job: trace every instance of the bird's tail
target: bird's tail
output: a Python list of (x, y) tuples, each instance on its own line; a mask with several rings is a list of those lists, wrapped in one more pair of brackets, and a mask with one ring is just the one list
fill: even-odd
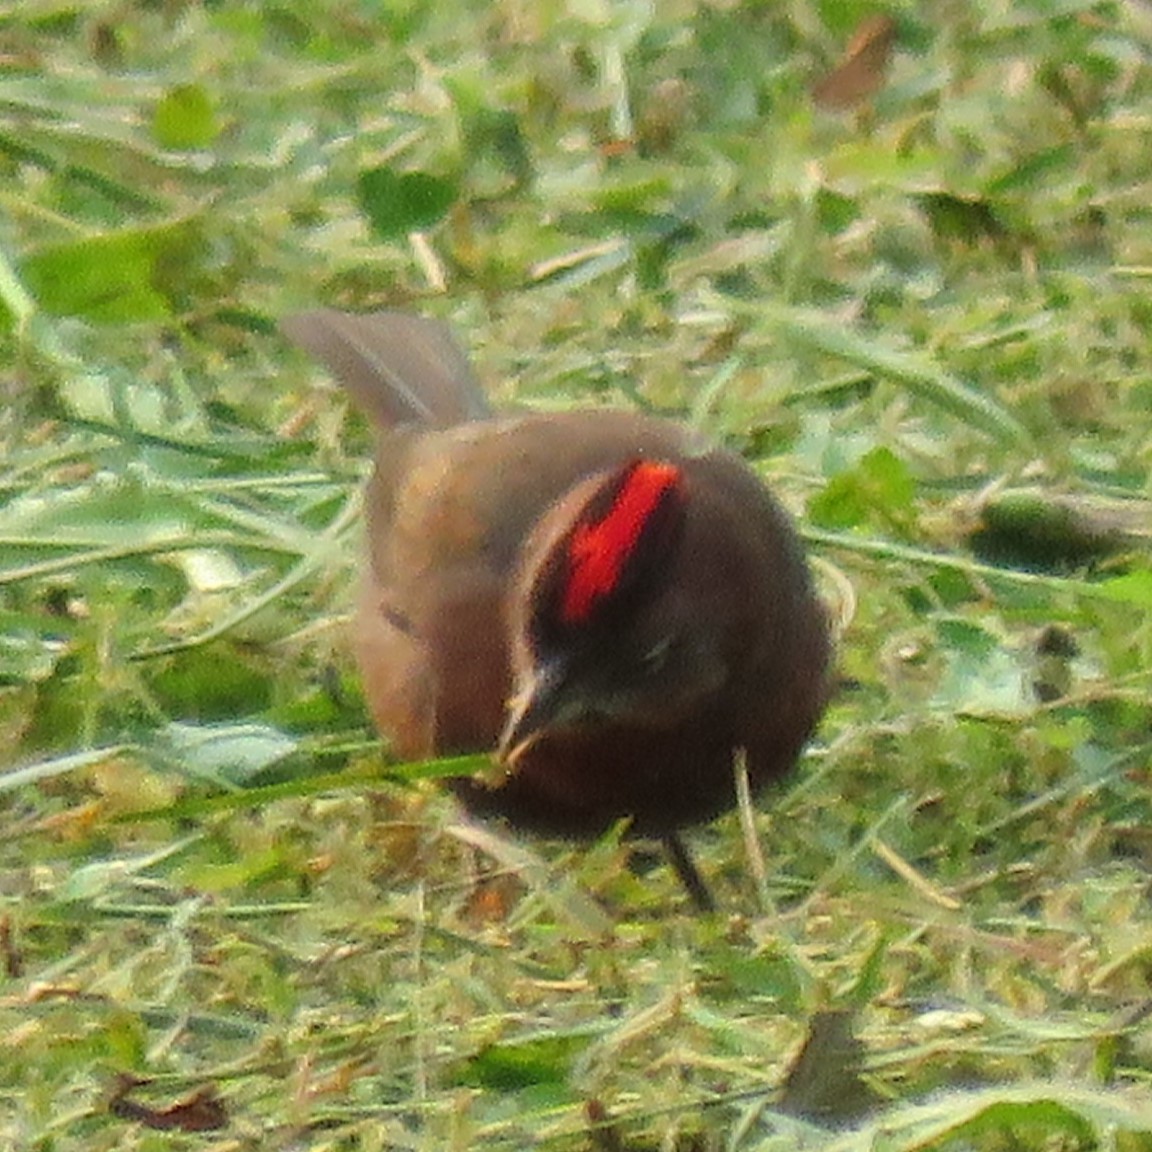
[(317, 358), (351, 394), (358, 405), (371, 420), (383, 427), (411, 424), (446, 426), (484, 417), (489, 413), (488, 405), (465, 356), (448, 326), (440, 321), (399, 312), (386, 311), (357, 315), (326, 308), (286, 317), (280, 327), (293, 342)]

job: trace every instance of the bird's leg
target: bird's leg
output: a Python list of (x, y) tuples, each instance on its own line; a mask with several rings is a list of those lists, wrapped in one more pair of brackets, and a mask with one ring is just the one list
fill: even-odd
[(707, 913), (715, 911), (716, 905), (710, 889), (699, 871), (687, 847), (677, 833), (671, 833), (662, 838), (662, 843), (670, 864), (683, 885), (698, 912)]

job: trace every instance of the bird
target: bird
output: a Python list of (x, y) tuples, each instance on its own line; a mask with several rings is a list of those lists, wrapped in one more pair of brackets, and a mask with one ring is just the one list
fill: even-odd
[(327, 368), (374, 428), (377, 453), (365, 491), (367, 558), (354, 612), (353, 645), (369, 711), (394, 754), (408, 760), (491, 752), (495, 771), (448, 781), (467, 813), (535, 834), (586, 841), (627, 820), (629, 835), (660, 840), (695, 905), (708, 910), (715, 904), (681, 837), (683, 829), (709, 822), (737, 804), (734, 764), (741, 757), (754, 792), (789, 773), (827, 704), (832, 649), (827, 610), (818, 597), (800, 538), (788, 514), (745, 460), (682, 422), (634, 410), (601, 407), (559, 411), (493, 412), (449, 324), (401, 310), (357, 314), (321, 307), (282, 319), (284, 335)]

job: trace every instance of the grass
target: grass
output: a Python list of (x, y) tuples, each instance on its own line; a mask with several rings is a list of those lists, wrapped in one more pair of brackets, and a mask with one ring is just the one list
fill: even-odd
[[(889, 1149), (1148, 1148), (1152, 690), (1152, 371), (1147, 284), (1152, 272), (1152, 16), (1138, 3), (1036, 0), (1026, 4), (473, 4), (31, 3), (0, 8), (0, 342), (0, 765), (0, 1146), (22, 1149), (285, 1148)], [(372, 736), (345, 646), (368, 430), (275, 329), (278, 317), (321, 302), (349, 308), (410, 307), (456, 323), (496, 404), (634, 404), (686, 418), (742, 449), (802, 520), (824, 588), (841, 621), (841, 690), (796, 777), (754, 813), (767, 882), (757, 883), (736, 814), (691, 837), (724, 911), (694, 918), (667, 870), (614, 834), (589, 847), (537, 842), (466, 826), (434, 781), (460, 764), (394, 765)], [(893, 33), (889, 60), (877, 38), (840, 56), (861, 26)]]

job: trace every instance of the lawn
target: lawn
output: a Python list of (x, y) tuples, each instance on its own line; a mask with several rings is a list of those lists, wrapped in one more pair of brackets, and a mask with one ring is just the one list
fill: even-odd
[[(1152, 295), (1152, 9), (1137, 0), (909, 3), (589, 0), (216, 2), (26, 0), (0, 9), (0, 820), (0, 1149), (541, 1149), (611, 1151), (1152, 1149)], [(637, 407), (682, 418), (744, 453), (798, 518), (839, 634), (837, 693), (795, 776), (741, 817), (735, 813), (688, 836), (721, 910), (698, 916), (661, 857), (617, 830), (591, 846), (549, 842), (466, 823), (437, 781), (460, 764), (399, 764), (372, 732), (347, 646), (371, 431), (324, 375), (277, 332), (280, 317), (316, 305), (413, 310), (452, 321), (495, 405)]]

